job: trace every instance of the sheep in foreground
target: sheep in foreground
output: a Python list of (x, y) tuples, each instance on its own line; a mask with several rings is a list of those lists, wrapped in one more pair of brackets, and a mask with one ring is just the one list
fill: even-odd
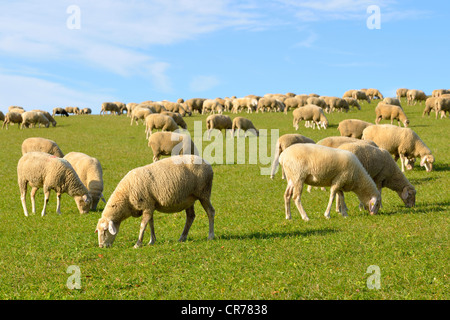
[(54, 108), (53, 111), (52, 116), (54, 116), (58, 114), (62, 116), (70, 117), (69, 116), (69, 115), (65, 109), (58, 107), (56, 108)]
[(245, 136), (246, 131), (249, 131), (253, 133), (257, 136), (259, 136), (259, 131), (253, 124), (251, 120), (241, 117), (237, 117), (233, 119), (232, 125), (231, 136), (234, 137), (234, 132), (237, 128), (237, 135), (239, 138), (241, 128), (244, 132), (244, 138)]
[(6, 129), (8, 129), (9, 124), (14, 123), (18, 124), (18, 128), (20, 129), (20, 125), (22, 122), (22, 115), (21, 113), (13, 112), (8, 112), (5, 116), (4, 122), (2, 126), (2, 130), (6, 125)]
[(309, 219), (301, 203), (301, 196), (304, 184), (320, 187), (330, 187), (330, 196), (327, 208), (324, 215), (329, 219), (332, 203), (337, 193), (341, 198), (340, 214), (347, 217), (347, 208), (345, 204), (344, 193), (351, 191), (355, 193), (368, 211), (372, 215), (378, 212), (381, 202), (381, 196), (374, 182), (355, 155), (348, 151), (331, 148), (315, 144), (303, 144), (301, 143), (292, 145), (283, 151), (280, 156), (280, 163), (285, 173), (288, 184), (284, 195), (286, 219), (291, 219), (290, 202), (292, 196), (303, 220), (308, 221)]
[(106, 202), (102, 192), (103, 192), (103, 174), (102, 167), (99, 160), (96, 158), (92, 157), (80, 152), (71, 152), (64, 156), (64, 159), (68, 161), (71, 164), (81, 181), (87, 189), (92, 198), (90, 209), (96, 211), (99, 200)]
[(146, 129), (145, 131), (147, 140), (151, 136), (153, 129), (160, 129), (163, 131), (174, 131), (178, 129), (178, 126), (173, 118), (170, 116), (162, 114), (149, 114), (145, 119)]
[(379, 147), (387, 150), (393, 156), (396, 162), (400, 157), (401, 163), (401, 168), (402, 172), (405, 172), (405, 165), (408, 170), (411, 170), (416, 157), (421, 157), (420, 165), (425, 167), (427, 172), (432, 171), (432, 167), (435, 159), (430, 150), (417, 134), (412, 129), (399, 127), (392, 125), (377, 125), (367, 127), (363, 132), (362, 140), (370, 140), (376, 143)]
[(361, 163), (375, 183), (381, 195), (381, 187), (386, 187), (396, 192), (407, 207), (411, 207), (415, 205), (415, 199), (416, 191), (414, 187), (405, 176), (400, 169), (387, 150), (378, 148), (366, 143), (361, 143), (365, 140), (359, 140), (359, 142), (348, 143), (340, 145), (338, 148), (342, 150), (346, 150), (352, 152), (359, 159)]
[(21, 130), (25, 127), (27, 128), (31, 126), (32, 127), (36, 125), (41, 126), (41, 124), (45, 126), (47, 128), (49, 127), (50, 123), (45, 115), (40, 112), (31, 111), (27, 111), (22, 114), (22, 122), (20, 126)]
[(44, 152), (30, 152), (23, 155), (19, 160), (17, 168), (19, 189), (21, 194), (21, 200), (25, 216), (29, 216), (26, 205), (26, 196), (28, 183), (31, 187), (31, 194), (32, 212), (35, 213), (35, 193), (39, 188), (43, 188), (45, 198), (41, 215), (45, 216), (47, 204), (49, 200), (50, 191), (55, 189), (57, 196), (57, 200), (56, 213), (61, 214), (60, 208), (61, 196), (63, 193), (67, 193), (74, 198), (80, 213), (88, 213), (92, 199), (87, 189), (83, 184), (75, 171), (68, 161), (66, 160)]
[(357, 119), (347, 119), (340, 122), (337, 129), (338, 129), (341, 135), (341, 136), (350, 137), (354, 138), (361, 139), (363, 130), (367, 127), (374, 124), (368, 122)]
[(314, 105), (307, 105), (302, 107), (298, 108), (293, 111), (293, 126), (297, 131), (299, 127), (299, 122), (303, 120), (308, 121), (313, 121), (313, 130), (316, 124), (319, 130), (321, 125), (325, 130), (328, 126), (328, 120), (324, 114), (323, 109), (318, 106)]
[(208, 140), (210, 139), (211, 131), (214, 129), (220, 130), (225, 130), (225, 136), (226, 134), (226, 130), (232, 130), (232, 121), (230, 117), (226, 115), (211, 115), (206, 118), (206, 128), (208, 132)]
[(64, 155), (60, 148), (55, 141), (44, 138), (38, 137), (31, 137), (33, 138), (28, 138), (24, 140), (21, 147), (22, 155), (29, 152), (37, 152), (35, 151), (43, 152), (62, 158), (64, 157)]
[(154, 230), (153, 215), (155, 210), (164, 213), (173, 213), (186, 210), (186, 223), (179, 241), (185, 241), (195, 217), (194, 204), (198, 199), (209, 217), (209, 234), (208, 239), (214, 239), (214, 222), (215, 210), (211, 203), (210, 198), (212, 189), (213, 175), (212, 166), (200, 157), (193, 155), (182, 155), (164, 159), (145, 166), (134, 169), (127, 173), (119, 183), (108, 201), (98, 222), (96, 230), (100, 247), (111, 247), (123, 221), (131, 216), (136, 217), (142, 217), (138, 239), (135, 248), (142, 246), (145, 229), (148, 224), (151, 232), (149, 244), (154, 244), (156, 239)]
[(150, 136), (148, 140), (148, 146), (151, 147), (153, 154), (153, 162), (158, 161), (162, 155), (173, 155), (186, 154), (199, 155), (198, 149), (196, 147), (189, 135), (172, 132), (156, 132)]
[(379, 103), (375, 109), (376, 117), (375, 122), (378, 126), (379, 122), (383, 119), (386, 120), (390, 120), (392, 125), (394, 119), (398, 121), (398, 126), (400, 126), (400, 122), (402, 122), (405, 127), (409, 127), (408, 126), (410, 122), (407, 117), (405, 113), (401, 107), (394, 105)]
[[(313, 140), (300, 134), (285, 134), (278, 138), (276, 145), (274, 159), (272, 164), (272, 168), (270, 178), (273, 179), (276, 172), (277, 172), (279, 163), (279, 157), (282, 152), (287, 148), (292, 145), (298, 143), (315, 143)], [(282, 169), (282, 179), (285, 179), (285, 175)]]

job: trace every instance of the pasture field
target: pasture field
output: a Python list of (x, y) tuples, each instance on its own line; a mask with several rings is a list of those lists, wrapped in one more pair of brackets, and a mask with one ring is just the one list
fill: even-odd
[[(312, 189), (312, 193), (303, 192), (302, 202), (310, 218), (309, 222), (303, 221), (292, 202), (292, 220), (285, 220), (283, 195), (286, 185), (279, 170), (274, 180), (259, 171), (269, 164), (213, 164), (214, 178), (211, 202), (216, 209), (214, 241), (207, 241), (208, 219), (200, 203), (196, 203), (196, 217), (186, 242), (178, 243), (185, 221), (185, 213), (167, 214), (155, 213), (155, 230), (157, 239), (155, 245), (134, 249), (139, 230), (140, 219), (130, 218), (124, 221), (112, 248), (106, 249), (99, 248), (95, 228), (105, 204), (101, 201), (96, 212), (80, 215), (72, 198), (66, 194), (62, 195), (61, 215), (55, 214), (56, 194), (52, 190), (46, 216), (40, 217), (43, 201), (42, 189), (37, 192), (37, 214), (25, 217), (21, 206), (16, 169), (21, 153), (21, 143), (27, 137), (40, 136), (56, 141), (64, 153), (79, 151), (98, 158), (103, 166), (105, 190), (104, 194), (107, 201), (123, 175), (132, 169), (152, 162), (152, 153), (145, 139), (144, 126), (130, 126), (130, 117), (100, 115), (57, 117), (57, 127), (18, 130), (17, 125), (1, 131), (0, 164), (0, 299), (149, 299), (170, 300), (274, 299), (285, 300), (308, 299), (449, 299), (449, 256), (450, 168), (450, 119), (421, 118), (424, 105), (408, 106), (402, 101), (412, 127), (431, 149), (436, 159), (432, 173), (417, 165), (405, 174), (417, 191), (415, 208), (406, 208), (396, 193), (383, 188), (383, 207), (376, 217), (358, 209), (358, 199), (354, 193), (345, 194), (350, 217), (344, 218), (332, 210), (331, 220), (323, 217), (330, 193)], [(362, 104), (362, 111), (326, 114), (331, 126), (326, 130), (314, 130), (301, 124), (298, 132), (317, 141), (327, 136), (338, 135), (337, 126), (342, 119), (353, 118), (374, 122), (376, 102)], [(271, 129), (279, 129), (279, 135), (293, 132), (291, 111), (286, 115), (282, 113), (244, 113), (239, 115), (250, 118), (258, 129), (268, 129), (267, 145), (270, 141)], [(69, 290), (67, 283), (72, 274), (67, 272), (69, 266), (78, 266), (82, 288)], [(195, 121), (202, 121), (204, 131), (206, 115), (195, 115), (184, 118), (192, 135)], [(379, 268), (379, 289), (368, 286), (372, 278), (371, 265)], [(212, 142), (203, 141), (203, 150)], [(149, 242), (148, 229), (143, 242)], [(29, 211), (31, 207), (28, 191), (27, 199)]]

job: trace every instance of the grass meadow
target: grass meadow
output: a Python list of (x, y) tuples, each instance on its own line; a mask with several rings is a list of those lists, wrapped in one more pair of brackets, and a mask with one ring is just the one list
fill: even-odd
[[(155, 245), (134, 249), (139, 230), (140, 219), (130, 218), (123, 222), (112, 248), (100, 249), (95, 228), (105, 204), (101, 201), (97, 211), (81, 216), (73, 199), (65, 193), (62, 197), (61, 215), (56, 215), (56, 194), (52, 190), (46, 216), (40, 217), (43, 201), (42, 189), (37, 192), (37, 213), (25, 218), (21, 206), (16, 167), (21, 154), (21, 143), (25, 138), (39, 136), (55, 140), (64, 153), (79, 151), (98, 158), (102, 164), (104, 177), (104, 194), (107, 201), (123, 175), (134, 168), (151, 163), (152, 153), (145, 138), (144, 126), (130, 126), (130, 118), (123, 116), (102, 116), (96, 115), (57, 117), (57, 127), (19, 130), (16, 125), (0, 132), (0, 299), (120, 299), (201, 300), (244, 299), (256, 300), (337, 299), (449, 299), (449, 265), (450, 149), (449, 140), (450, 120), (421, 116), (424, 105), (408, 106), (404, 103), (411, 126), (431, 149), (436, 159), (432, 173), (418, 166), (405, 174), (417, 191), (415, 208), (406, 208), (396, 193), (383, 188), (383, 207), (376, 217), (358, 209), (358, 199), (354, 193), (345, 194), (350, 217), (344, 218), (332, 210), (331, 220), (323, 217), (330, 193), (317, 190), (303, 193), (302, 202), (311, 221), (303, 221), (292, 201), (292, 220), (285, 220), (283, 195), (286, 185), (279, 170), (274, 180), (259, 171), (270, 164), (246, 164), (213, 164), (214, 175), (212, 203), (216, 211), (214, 240), (207, 241), (208, 219), (201, 205), (196, 203), (196, 217), (186, 242), (178, 243), (185, 221), (185, 212), (171, 214), (155, 213), (155, 229), (157, 240)], [(301, 124), (298, 132), (317, 141), (327, 136), (338, 135), (337, 126), (342, 119), (354, 118), (375, 122), (375, 104), (362, 103), (362, 111), (326, 114), (331, 126), (326, 130), (314, 130)], [(292, 126), (292, 113), (239, 114), (251, 119), (257, 128), (268, 129), (267, 145), (270, 141), (271, 129), (279, 129), (279, 135), (296, 132)], [(67, 282), (74, 273), (67, 272), (70, 265), (79, 267), (80, 289), (69, 289)], [(201, 121), (205, 132), (205, 114), (184, 118), (192, 135), (195, 121)], [(370, 286), (373, 276), (371, 266), (379, 267), (379, 290)], [(213, 140), (203, 142), (202, 150), (208, 147)], [(150, 237), (148, 229), (144, 239), (145, 245)], [(31, 213), (31, 206), (28, 190), (27, 201)]]

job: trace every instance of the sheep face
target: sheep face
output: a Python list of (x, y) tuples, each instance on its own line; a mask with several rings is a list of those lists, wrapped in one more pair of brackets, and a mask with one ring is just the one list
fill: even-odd
[(427, 172), (431, 172), (432, 170), (433, 164), (435, 160), (434, 156), (432, 155), (426, 155), (421, 158), (420, 166), (424, 166), (425, 167)]
[(118, 232), (118, 226), (115, 225), (113, 221), (107, 218), (103, 217), (99, 219), (96, 230), (94, 231), (98, 233), (98, 237), (99, 247), (102, 248), (106, 247), (107, 248), (111, 247), (113, 243)]
[(90, 194), (86, 194), (82, 196), (74, 196), (74, 199), (77, 205), (78, 209), (81, 214), (84, 214), (89, 212), (91, 206), (92, 198)]
[(404, 202), (406, 207), (414, 207), (415, 205), (415, 200), (416, 190), (412, 187), (409, 186), (405, 186), (401, 192), (398, 192), (398, 193), (400, 197), (403, 201)]
[(373, 215), (377, 214), (379, 209), (380, 209), (381, 203), (381, 196), (377, 196), (379, 197), (372, 197), (368, 203), (368, 205), (365, 205), (365, 209), (368, 210), (371, 215)]

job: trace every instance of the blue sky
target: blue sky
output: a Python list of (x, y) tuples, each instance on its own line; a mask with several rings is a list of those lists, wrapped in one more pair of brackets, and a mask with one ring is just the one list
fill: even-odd
[[(137, 102), (156, 100), (201, 97), (208, 98), (287, 92), (341, 96), (347, 89), (378, 88), (386, 96), (394, 96), (396, 88), (403, 87), (423, 90), (429, 95), (433, 89), (449, 88), (450, 6), (449, 1), (339, 0), (268, 0), (175, 0), (123, 1), (119, 0), (75, 1), (21, 1), (1, 0), (0, 5), (0, 108), (4, 113), (10, 105), (18, 105), (28, 109), (41, 108), (49, 111), (56, 107), (72, 106), (89, 107), (97, 114), (103, 101)], [(373, 12), (366, 9), (375, 4), (380, 10), (380, 29), (369, 29), (366, 24)], [(71, 5), (79, 9), (79, 16), (69, 9)], [(80, 26), (73, 30), (67, 26)]]

